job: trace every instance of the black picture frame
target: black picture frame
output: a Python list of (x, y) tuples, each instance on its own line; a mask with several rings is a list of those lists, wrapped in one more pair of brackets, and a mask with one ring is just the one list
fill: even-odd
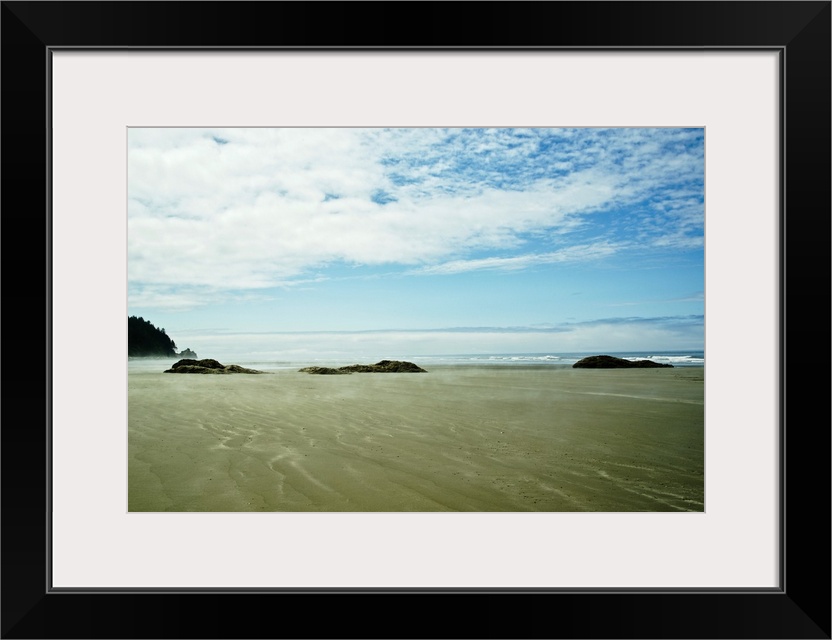
[[(830, 638), (830, 431), (829, 426), (830, 240), (830, 2), (655, 2), (372, 3), (218, 2), (2, 2), (2, 290), (2, 406), (0, 507), (2, 511), (0, 632), (3, 638), (489, 637), (520, 638)], [(771, 50), (779, 52), (781, 67), (781, 376), (781, 584), (773, 590), (428, 590), (182, 591), (54, 592), (49, 585), (49, 439), (51, 380), (49, 87), (51, 51), (67, 47), (93, 49), (141, 47), (204, 50), (219, 48), (507, 49), (560, 48), (623, 50)]]

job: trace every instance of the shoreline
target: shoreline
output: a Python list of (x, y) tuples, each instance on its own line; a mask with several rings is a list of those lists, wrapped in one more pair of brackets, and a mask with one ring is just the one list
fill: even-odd
[[(426, 373), (443, 370), (499, 370), (516, 371), (561, 370), (573, 369), (572, 363), (560, 363), (542, 362), (538, 363), (484, 362), (448, 363), (447, 362), (427, 363), (412, 359), (411, 361), (426, 369)], [(288, 362), (254, 360), (250, 359), (231, 359), (222, 360), (224, 365), (235, 364), (250, 367), (263, 367), (266, 371), (277, 372), (300, 372), (300, 369), (311, 367), (342, 367), (362, 363), (345, 360), (323, 360)], [(128, 360), (135, 365), (161, 361), (177, 362), (180, 358), (132, 358)], [(673, 365), (672, 370), (696, 370), (703, 371), (706, 366), (699, 364), (693, 365)], [(160, 372), (164, 369), (155, 370), (132, 368), (128, 367), (128, 375)], [(627, 370), (631, 371), (635, 369), (597, 368), (593, 371), (618, 371)], [(408, 375), (409, 372), (391, 373), (391, 375)]]

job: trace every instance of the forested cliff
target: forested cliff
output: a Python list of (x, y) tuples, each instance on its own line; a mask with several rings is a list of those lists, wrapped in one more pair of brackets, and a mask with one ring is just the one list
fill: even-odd
[[(160, 329), (141, 317), (132, 316), (128, 318), (128, 357), (177, 357), (183, 354), (177, 353), (175, 343), (165, 332), (164, 328)], [(187, 349), (182, 352), (189, 357), (196, 357), (194, 353)]]

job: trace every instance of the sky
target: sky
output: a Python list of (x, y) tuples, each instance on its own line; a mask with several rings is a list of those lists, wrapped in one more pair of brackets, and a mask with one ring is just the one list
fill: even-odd
[(128, 133), (128, 315), (140, 316), (166, 331), (180, 349), (191, 348), (201, 357), (237, 357), (252, 360), (486, 353), (605, 352), (704, 349), (704, 130), (700, 128), (459, 129), (263, 128), (129, 128)]

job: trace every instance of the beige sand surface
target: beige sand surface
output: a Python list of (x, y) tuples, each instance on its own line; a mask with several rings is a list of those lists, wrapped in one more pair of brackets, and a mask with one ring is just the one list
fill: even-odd
[(176, 375), (152, 372), (129, 373), (128, 504), (129, 511), (374, 511), (397, 512), (468, 511), (702, 511), (704, 507), (704, 368), (596, 370), (561, 368), (471, 367), (434, 366), (425, 374), (362, 374), (323, 376), (281, 370), (268, 375)]

